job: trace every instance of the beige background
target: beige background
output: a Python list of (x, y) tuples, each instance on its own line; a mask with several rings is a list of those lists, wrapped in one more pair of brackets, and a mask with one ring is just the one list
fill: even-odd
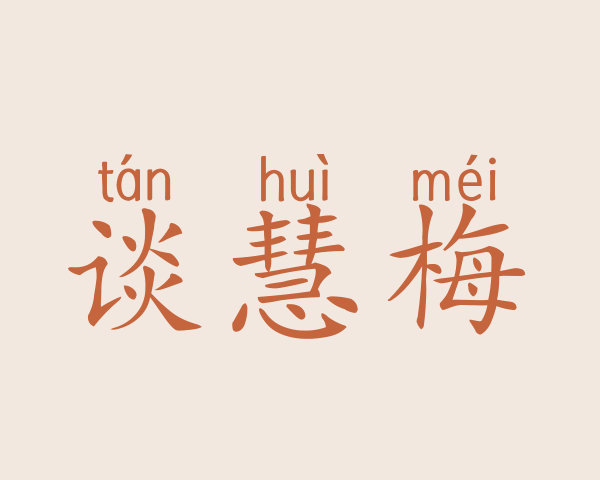
[[(596, 2), (319, 2), (3, 2), (0, 13), (2, 73), (0, 77), (2, 248), (0, 359), (0, 477), (8, 479), (464, 479), (599, 478), (597, 254), (598, 96), (598, 10)], [(295, 249), (306, 207), (292, 200), (260, 202), (260, 155), (267, 155), (270, 168), (297, 169), (304, 186), (308, 168), (322, 169), (315, 154), (324, 152), (330, 164), (330, 201), (316, 203), (337, 218), (330, 230), (347, 251), (318, 257), (334, 272), (323, 285), (323, 294), (349, 296), (358, 301), (359, 314), (330, 313), (349, 328), (334, 338), (310, 341), (292, 340), (270, 331), (257, 314), (258, 268), (234, 266), (232, 258), (256, 253), (248, 243), (259, 239), (244, 229), (258, 223), (261, 208), (290, 221), (285, 249)], [(445, 168), (452, 176), (452, 200), (428, 202), (434, 212), (430, 239), (448, 242), (459, 220), (461, 207), (455, 183), (472, 153), (487, 185), (488, 157), (497, 157), (497, 201), (477, 200), (474, 228), (507, 222), (511, 229), (493, 237), (459, 243), (453, 251), (495, 246), (505, 251), (505, 268), (524, 268), (526, 277), (502, 279), (501, 298), (517, 303), (517, 311), (499, 310), (488, 332), (478, 337), (467, 320), (483, 316), (482, 308), (460, 307), (441, 312), (439, 305), (447, 287), (431, 283), (425, 329), (416, 327), (418, 284), (392, 302), (387, 301), (414, 264), (388, 255), (419, 243), (421, 229), (417, 204), (412, 201), (412, 170)], [(157, 236), (175, 221), (185, 233), (162, 245), (182, 262), (175, 271), (155, 257), (148, 260), (163, 280), (173, 270), (184, 278), (183, 284), (158, 294), (165, 306), (204, 328), (190, 332), (173, 332), (154, 307), (129, 328), (109, 330), (130, 317), (140, 303), (125, 298), (93, 329), (87, 322), (94, 280), (91, 272), (79, 278), (66, 270), (102, 255), (109, 259), (104, 299), (123, 294), (120, 274), (135, 258), (118, 239), (127, 234), (141, 241), (143, 206), (158, 212)], [(101, 199), (99, 169), (103, 160), (116, 170), (127, 152), (135, 169), (167, 168), (172, 178), (172, 201), (106, 202)], [(251, 311), (245, 330), (234, 334), (230, 324), (243, 301)], [(437, 252), (431, 257), (449, 275), (453, 270), (453, 252)], [(114, 237), (106, 241), (91, 226), (92, 219), (111, 223)], [(140, 270), (128, 282), (140, 292)], [(305, 328), (321, 326), (318, 320), (306, 319)], [(293, 264), (289, 254), (277, 268)]]

